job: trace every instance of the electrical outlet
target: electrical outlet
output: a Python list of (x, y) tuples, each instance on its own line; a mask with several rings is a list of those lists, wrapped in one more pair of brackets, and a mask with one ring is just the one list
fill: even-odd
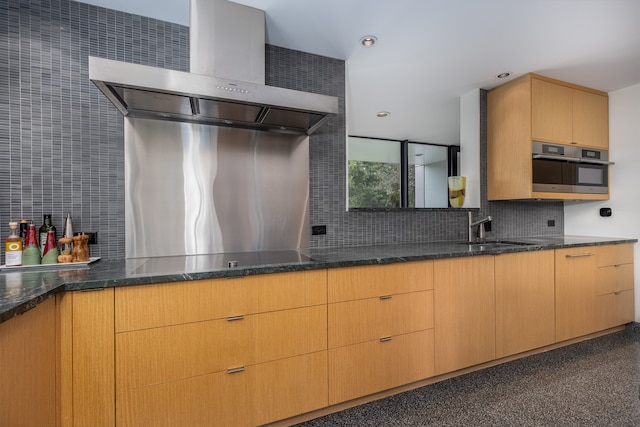
[(327, 233), (326, 226), (327, 225), (315, 225), (317, 226), (312, 226), (312, 235), (324, 235)]
[(547, 224), (549, 227), (554, 227), (555, 225), (555, 220), (549, 220), (548, 219)]

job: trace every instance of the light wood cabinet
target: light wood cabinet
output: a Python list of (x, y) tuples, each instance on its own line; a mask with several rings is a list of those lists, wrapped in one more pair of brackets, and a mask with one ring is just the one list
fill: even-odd
[(56, 417), (56, 365), (55, 298), (51, 298), (29, 311), (0, 324), (0, 408), (0, 425), (20, 427), (54, 425)]
[(545, 142), (550, 142), (568, 145), (573, 144), (592, 148), (608, 149), (608, 96), (602, 92), (589, 90), (538, 78), (531, 78), (532, 100), (532, 139)]
[(328, 328), (329, 404), (339, 403), (427, 378), (433, 375), (433, 261), (424, 261), (333, 269), (328, 271)]
[(609, 112), (608, 95), (599, 92), (573, 89), (573, 142), (581, 146), (590, 147), (601, 149), (609, 149)]
[(152, 426), (206, 426), (212, 424), (230, 426), (251, 426), (253, 421), (252, 404), (253, 389), (256, 373), (256, 367), (248, 367), (243, 371), (234, 373), (218, 372), (176, 381), (160, 383), (153, 386), (127, 389), (117, 394), (117, 425)]
[(555, 288), (554, 265), (555, 259), (553, 250), (504, 254), (495, 256), (496, 322), (496, 358), (508, 356), (555, 343)]
[[(176, 418), (183, 425), (203, 425), (203, 420), (226, 419), (229, 425), (253, 425), (271, 422), (327, 406), (327, 343), (326, 270), (311, 271), (147, 286), (117, 288), (115, 306), (116, 330), (116, 425), (175, 425)], [(184, 403), (189, 410), (175, 409)]]
[(442, 374), (485, 362), (495, 359), (496, 353), (495, 324), (495, 313), (494, 256), (474, 256), (469, 257), (446, 259), (434, 261), (434, 290), (435, 374)]
[(116, 331), (120, 332), (224, 318), (250, 313), (256, 313), (322, 304), (326, 303), (326, 270), (313, 270), (287, 273), (269, 274), (226, 279), (200, 280), (138, 286), (118, 287), (115, 297), (118, 309), (116, 313)]
[(564, 144), (571, 144), (608, 150), (608, 95), (603, 92), (534, 74), (528, 74), (495, 88), (488, 92), (488, 131), (487, 152), (488, 172), (487, 179), (489, 200), (535, 199), (561, 199), (606, 200), (609, 194), (587, 194), (534, 192), (532, 186), (532, 140)]
[(334, 404), (346, 401), (413, 382), (433, 376), (433, 329), (430, 329), (383, 338), (358, 344), (329, 349), (329, 404)]
[(430, 260), (421, 262), (403, 262), (384, 265), (376, 265), (328, 269), (328, 303), (360, 299), (432, 289), (433, 285), (433, 264)]
[(633, 272), (633, 244), (623, 244), (572, 248), (556, 250), (556, 338), (558, 342), (617, 326), (633, 321), (634, 317), (633, 294), (634, 281)]
[(60, 306), (57, 322), (60, 333), (60, 391), (61, 395), (60, 416), (62, 426), (115, 426), (115, 387), (114, 292), (114, 287), (100, 290), (68, 292), (58, 299)]
[[(2, 401), (12, 405), (0, 414), (0, 424), (41, 425), (79, 426), (180, 425), (225, 425), (248, 426), (267, 424), (375, 394), (426, 384), (435, 377), (625, 324), (634, 320), (634, 268), (633, 244), (608, 245), (466, 257), (250, 276), (236, 279), (219, 279), (109, 288), (95, 291), (62, 293), (21, 316), (0, 324), (0, 366), (14, 365), (19, 375), (4, 377), (0, 390)], [(31, 411), (30, 402), (37, 402), (38, 411)]]
[(573, 89), (569, 87), (543, 80), (531, 78), (531, 99), (532, 111), (531, 120), (532, 124), (531, 139), (548, 142), (554, 142), (564, 144), (571, 144), (573, 140)]
[(601, 247), (598, 253), (597, 262), (598, 266), (596, 286), (598, 314), (597, 324), (599, 329), (605, 329), (631, 322), (635, 319), (634, 302), (634, 257), (632, 244), (617, 245)]

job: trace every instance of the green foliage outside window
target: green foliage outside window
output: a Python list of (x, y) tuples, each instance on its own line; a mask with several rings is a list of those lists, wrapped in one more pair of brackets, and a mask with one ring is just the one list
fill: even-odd
[[(349, 160), (349, 208), (400, 208), (400, 165), (396, 163), (386, 163), (370, 162)], [(415, 207), (415, 185), (414, 180), (415, 172), (413, 168), (409, 168), (409, 207)]]
[(400, 171), (400, 165), (393, 163), (386, 163), (370, 162), (349, 160), (349, 208), (394, 208), (400, 206), (400, 187), (399, 183)]

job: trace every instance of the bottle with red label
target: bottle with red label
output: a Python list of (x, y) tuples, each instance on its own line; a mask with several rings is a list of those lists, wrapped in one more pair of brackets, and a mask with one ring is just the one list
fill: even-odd
[(55, 230), (50, 229), (47, 233), (46, 241), (41, 262), (43, 264), (58, 264), (58, 253), (55, 234)]
[(39, 247), (38, 238), (38, 232), (35, 225), (32, 221), (28, 224), (24, 247), (23, 250), (22, 263), (24, 266), (29, 265), (36, 265), (41, 264), (41, 252)]

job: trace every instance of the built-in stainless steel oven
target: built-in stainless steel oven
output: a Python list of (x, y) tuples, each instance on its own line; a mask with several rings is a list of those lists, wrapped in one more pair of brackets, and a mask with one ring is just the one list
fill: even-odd
[(579, 193), (602, 194), (608, 194), (608, 168), (610, 164), (607, 150), (601, 150), (574, 146), (555, 144), (533, 141), (532, 150), (533, 192)]

